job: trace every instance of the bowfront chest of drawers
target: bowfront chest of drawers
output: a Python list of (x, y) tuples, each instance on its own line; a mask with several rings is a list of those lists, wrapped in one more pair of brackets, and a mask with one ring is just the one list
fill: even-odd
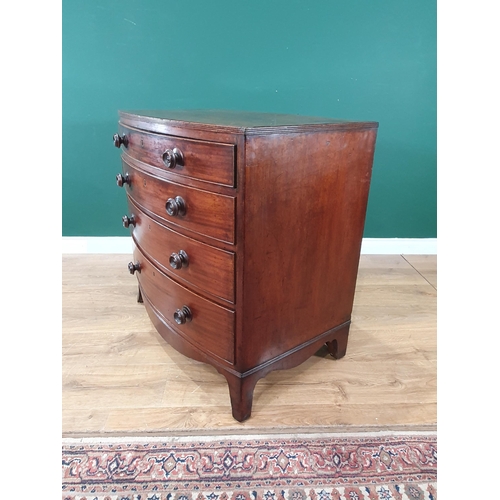
[(129, 228), (136, 247), (128, 270), (138, 278), (139, 296), (159, 334), (175, 348), (191, 358), (212, 364), (227, 379), (234, 418), (241, 422), (250, 416), (255, 383), (272, 370), (290, 368), (302, 363), (325, 343), (334, 358), (341, 358), (346, 352), (378, 123), (374, 122), (352, 122), (298, 116), (225, 111), (119, 111), (119, 132), (113, 137), (115, 145), (122, 149), (122, 170), (117, 176), (117, 184), (126, 191), (129, 210), (122, 223)]

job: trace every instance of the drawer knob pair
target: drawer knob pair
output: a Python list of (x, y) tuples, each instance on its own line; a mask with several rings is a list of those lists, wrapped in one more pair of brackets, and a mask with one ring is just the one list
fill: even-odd
[(122, 218), (122, 222), (124, 227), (127, 228), (132, 225), (133, 226), (135, 226), (136, 223), (134, 215), (129, 216), (125, 215)]
[(186, 205), (184, 199), (178, 196), (174, 198), (169, 198), (166, 203), (166, 211), (170, 216), (185, 215), (186, 211)]
[(124, 133), (121, 137), (119, 134), (114, 134), (113, 136), (113, 140), (115, 147), (120, 148), (120, 146), (123, 144), (126, 148), (128, 145), (128, 138)]
[(166, 149), (162, 156), (163, 162), (167, 168), (173, 169), (179, 165), (183, 165), (184, 161), (183, 155), (181, 151), (177, 148), (171, 149)]
[(191, 311), (188, 306), (184, 306), (180, 309), (178, 309), (175, 311), (173, 316), (176, 323), (180, 325), (191, 321), (192, 319), (192, 315)]
[(129, 174), (127, 173), (124, 175), (123, 175), (119, 173), (116, 177), (116, 182), (119, 187), (123, 187), (124, 184), (128, 184), (130, 186), (131, 181), (130, 178)]

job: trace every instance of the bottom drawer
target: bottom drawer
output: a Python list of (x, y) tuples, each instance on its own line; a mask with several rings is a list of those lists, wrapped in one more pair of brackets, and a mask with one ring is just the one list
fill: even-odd
[(234, 337), (235, 313), (204, 298), (194, 293), (175, 282), (152, 264), (136, 247), (134, 253), (134, 262), (138, 267), (139, 271), (137, 275), (142, 292), (145, 297), (163, 317), (176, 333), (182, 336), (205, 352), (212, 354), (234, 364)]

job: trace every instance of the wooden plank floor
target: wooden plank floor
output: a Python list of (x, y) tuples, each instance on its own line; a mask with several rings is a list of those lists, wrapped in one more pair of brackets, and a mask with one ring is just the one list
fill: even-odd
[(437, 293), (436, 256), (362, 255), (347, 353), (343, 360), (334, 360), (322, 350), (301, 365), (291, 370), (273, 372), (258, 382), (255, 390), (252, 418), (241, 424), (232, 418), (226, 379), (210, 366), (191, 360), (176, 352), (156, 333), (143, 306), (136, 302), (137, 284), (126, 268), (130, 255), (63, 255), (62, 364), (63, 434), (67, 436), (140, 435), (224, 434), (286, 432), (328, 432), (388, 429), (434, 430), (436, 426), (436, 297)]

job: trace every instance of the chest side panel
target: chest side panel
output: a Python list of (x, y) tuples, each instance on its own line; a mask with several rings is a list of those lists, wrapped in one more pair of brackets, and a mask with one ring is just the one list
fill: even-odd
[(349, 320), (351, 315), (368, 197), (376, 133), (375, 129), (259, 136), (246, 137), (244, 259), (243, 288), (244, 292), (243, 319), (244, 331), (237, 349), (244, 368), (249, 369), (292, 349)]

